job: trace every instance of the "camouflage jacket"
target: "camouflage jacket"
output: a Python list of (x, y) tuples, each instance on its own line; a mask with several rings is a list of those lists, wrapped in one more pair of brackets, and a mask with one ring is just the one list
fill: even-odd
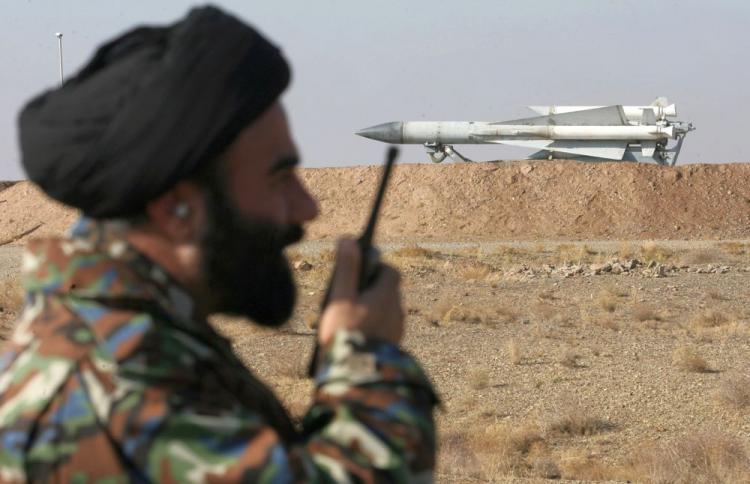
[(341, 331), (320, 355), (312, 404), (299, 429), (294, 426), (274, 395), (237, 359), (229, 343), (204, 320), (193, 317), (191, 298), (160, 268), (125, 242), (123, 225), (82, 220), (69, 238), (31, 242), (23, 258), (26, 306), (13, 335), (0, 354), (0, 481), (113, 482), (408, 482), (432, 480), (436, 436), (431, 412), (436, 399), (427, 378), (415, 360), (395, 346), (365, 340), (360, 333)]

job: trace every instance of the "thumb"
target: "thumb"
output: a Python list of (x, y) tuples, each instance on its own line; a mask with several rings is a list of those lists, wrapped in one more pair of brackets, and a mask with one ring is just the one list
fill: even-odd
[(335, 271), (332, 283), (331, 296), (332, 301), (344, 299), (354, 300), (358, 294), (358, 285), (361, 262), (361, 252), (355, 240), (347, 238), (343, 238), (339, 240), (336, 259)]

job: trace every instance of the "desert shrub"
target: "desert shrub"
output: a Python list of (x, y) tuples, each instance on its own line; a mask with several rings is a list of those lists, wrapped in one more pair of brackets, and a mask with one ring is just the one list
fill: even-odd
[(724, 295), (724, 294), (717, 290), (711, 289), (710, 289), (705, 292), (707, 298), (716, 301), (725, 301), (729, 299)]
[(662, 316), (651, 306), (637, 303), (633, 305), (632, 312), (635, 320), (640, 322), (649, 321), (662, 321)]
[(694, 316), (691, 323), (694, 328), (712, 328), (724, 325), (730, 322), (730, 318), (724, 313), (717, 310), (709, 309), (704, 311), (703, 311)]
[(658, 444), (646, 445), (633, 456), (625, 472), (627, 479), (637, 482), (660, 484), (684, 484), (703, 483), (707, 484), (742, 483), (750, 482), (750, 458), (743, 442), (736, 438), (715, 433), (706, 433), (686, 436), (679, 440)]
[(552, 290), (543, 290), (537, 293), (537, 297), (540, 301), (549, 302), (556, 300), (558, 298)]
[(467, 306), (450, 299), (443, 299), (434, 305), (428, 317), (429, 321), (437, 325), (446, 325), (458, 323), (473, 324), (484, 324), (491, 327), (500, 324), (505, 324), (517, 321), (518, 317), (518, 313), (512, 308), (500, 305), (494, 308), (481, 307), (483, 308)]
[(635, 253), (635, 251), (631, 243), (625, 242), (620, 242), (617, 253), (618, 259), (625, 260), (632, 259)]
[(672, 355), (672, 361), (675, 366), (683, 371), (694, 372), (707, 372), (712, 371), (706, 361), (694, 348), (687, 346), (682, 346), (675, 349)]
[(592, 315), (590, 314), (585, 316), (585, 321), (590, 324), (597, 326), (601, 328), (610, 330), (614, 331), (618, 331), (620, 327), (615, 318), (611, 315)]
[(552, 433), (568, 435), (578, 435), (583, 436), (596, 434), (614, 429), (613, 424), (594, 415), (591, 411), (587, 410), (576, 404), (570, 403), (565, 403), (559, 408), (555, 414), (548, 418), (545, 424), (546, 431)]
[(490, 378), (490, 374), (486, 369), (480, 368), (475, 368), (469, 371), (468, 378), (469, 386), (475, 390), (481, 390), (486, 388), (489, 384)]
[(460, 431), (450, 431), (441, 437), (438, 474), (445, 474), (450, 482), (463, 482), (467, 480), (493, 480), (499, 477), (518, 476), (540, 476), (550, 478), (559, 477), (559, 473), (546, 447), (539, 428), (533, 424), (524, 424), (514, 427), (508, 424), (493, 423), (465, 425)]
[(510, 339), (507, 344), (508, 357), (511, 364), (515, 365), (519, 365), (522, 361), (522, 355), (520, 347), (515, 339)]
[(489, 265), (477, 262), (472, 262), (474, 263), (465, 264), (458, 269), (457, 273), (460, 278), (467, 281), (484, 281), (493, 269)]
[(718, 400), (723, 404), (738, 409), (746, 409), (750, 408), (750, 374), (745, 375), (736, 375), (725, 378), (719, 385), (716, 395)]
[(580, 361), (581, 355), (569, 348), (563, 351), (560, 355), (558, 362), (563, 366), (567, 368), (577, 368), (581, 366)]
[(714, 249), (700, 249), (686, 252), (679, 257), (679, 265), (693, 265), (715, 263), (719, 262), (723, 259), (721, 253)]
[(750, 248), (750, 244), (739, 242), (725, 242), (718, 245), (721, 249), (730, 255), (739, 256), (748, 254)]
[(609, 480), (616, 476), (613, 470), (606, 464), (592, 457), (586, 452), (582, 450), (574, 449), (564, 452), (561, 457), (558, 466), (560, 470), (561, 478), (573, 480), (598, 481)]
[(585, 262), (590, 261), (592, 257), (598, 255), (598, 251), (592, 249), (585, 245), (573, 244), (562, 244), (557, 247), (557, 258), (560, 263), (565, 263), (570, 262), (579, 264)]
[(7, 311), (13, 313), (20, 311), (24, 303), (24, 292), (19, 280), (15, 279), (7, 279), (3, 280), (0, 280), (0, 312)]
[(670, 250), (664, 247), (657, 244), (653, 241), (648, 241), (643, 244), (641, 248), (641, 256), (647, 261), (654, 261), (663, 263), (667, 261), (673, 254)]
[(617, 298), (611, 291), (607, 290), (601, 290), (596, 299), (596, 304), (602, 309), (606, 311), (611, 313), (615, 311), (618, 303)]

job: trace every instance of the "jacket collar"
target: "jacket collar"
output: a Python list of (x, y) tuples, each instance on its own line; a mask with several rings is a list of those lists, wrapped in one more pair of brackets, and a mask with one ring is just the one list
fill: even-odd
[(69, 236), (62, 238), (40, 239), (30, 241), (23, 256), (23, 282), (27, 291), (63, 295), (84, 299), (149, 301), (157, 303), (170, 313), (184, 319), (193, 319), (194, 305), (192, 298), (166, 271), (129, 244), (126, 237), (130, 224), (122, 221), (96, 221), (83, 217), (71, 229)]

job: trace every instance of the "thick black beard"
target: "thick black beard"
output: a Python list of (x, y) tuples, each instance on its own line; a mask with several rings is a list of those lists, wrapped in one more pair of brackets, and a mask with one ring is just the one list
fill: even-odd
[(244, 216), (237, 210), (222, 187), (207, 187), (205, 200), (208, 218), (207, 229), (202, 238), (202, 267), (204, 279), (212, 293), (212, 312), (232, 314), (247, 317), (261, 325), (272, 327), (278, 327), (288, 320), (292, 313), (296, 299), (296, 288), (289, 264), (283, 252), (285, 247), (300, 240), (304, 233), (302, 227), (297, 225), (283, 226), (267, 220)]

